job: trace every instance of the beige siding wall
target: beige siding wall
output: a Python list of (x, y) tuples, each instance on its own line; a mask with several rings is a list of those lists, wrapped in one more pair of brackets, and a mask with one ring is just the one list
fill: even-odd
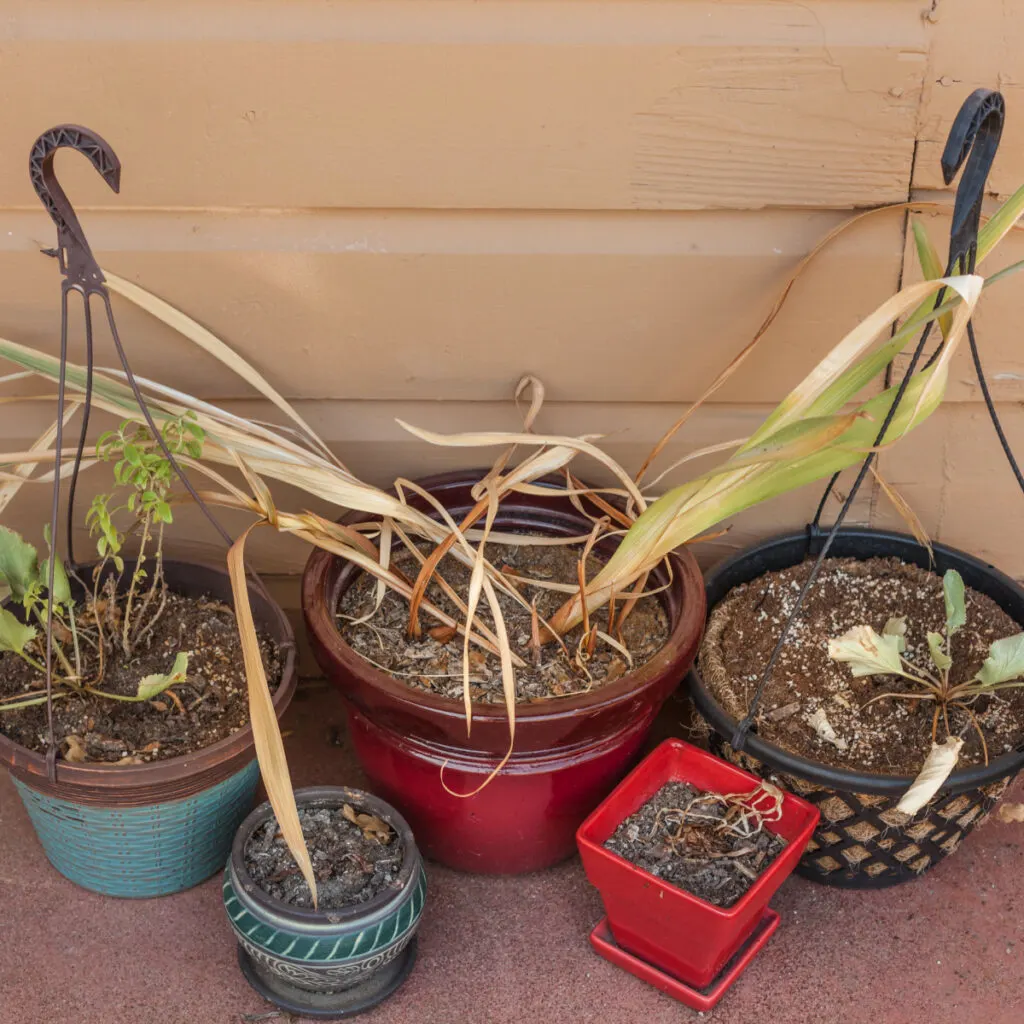
[[(377, 483), (459, 464), (464, 456), (426, 448), (398, 429), (395, 416), (438, 429), (515, 425), (508, 394), (523, 371), (541, 376), (551, 398), (541, 425), (557, 432), (606, 432), (610, 451), (633, 468), (661, 432), (750, 338), (792, 268), (822, 234), (858, 207), (915, 199), (947, 202), (936, 172), (941, 142), (960, 100), (976, 85), (1000, 85), (1007, 93), (1010, 122), (993, 183), (1004, 194), (1024, 179), (1024, 108), (1018, 113), (1024, 14), (991, 0), (813, 0), (801, 3), (738, 3), (707, 0), (332, 0), (173, 0), (161, 5), (10, 1), (1, 28), (7, 148), (0, 164), (0, 334), (54, 348), (57, 322), (57, 269), (37, 249), (52, 242), (52, 229), (28, 184), (27, 150), (38, 132), (61, 120), (88, 124), (109, 139), (124, 163), (121, 195), (111, 195), (84, 162), (67, 155), (58, 166), (102, 264), (189, 311), (258, 365), (360, 474)], [(898, 285), (909, 259), (902, 212), (871, 217), (837, 240), (801, 280), (763, 347), (669, 452), (742, 435), (845, 331)], [(1024, 575), (1017, 543), (1024, 506), (998, 456), (965, 362), (955, 374), (947, 409), (882, 463), (937, 538), (971, 548)], [(228, 372), (120, 302), (118, 319), (139, 371), (258, 415), (271, 416)], [(1019, 404), (1024, 366), (1016, 341), (1020, 289), (1011, 282), (990, 296), (977, 327), (1011, 435), (1024, 441)], [(707, 560), (807, 516), (818, 493), (798, 494), (742, 516), (731, 533), (705, 549)], [(43, 404), (0, 407), (0, 434), (13, 442), (30, 442), (50, 420)], [(302, 565), (302, 546), (268, 536), (255, 545), (258, 566), (284, 574)], [(212, 555), (217, 549), (200, 522), (184, 515), (178, 550)], [(39, 520), (45, 495), (24, 493), (4, 518), (20, 528)], [(866, 493), (855, 511), (857, 521), (887, 523), (892, 519), (876, 493)], [(929, 225), (939, 242), (947, 221), (929, 211)], [(1012, 242), (1004, 260), (1024, 258), (1024, 243)]]

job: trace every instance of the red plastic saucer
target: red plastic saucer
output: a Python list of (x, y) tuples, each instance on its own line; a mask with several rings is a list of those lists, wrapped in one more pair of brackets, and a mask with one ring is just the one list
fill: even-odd
[(591, 944), (599, 955), (693, 1009), (702, 1012), (713, 1009), (771, 937), (780, 923), (779, 913), (767, 908), (751, 936), (711, 983), (703, 989), (697, 989), (655, 967), (625, 950), (615, 942), (606, 916), (599, 922), (590, 935)]

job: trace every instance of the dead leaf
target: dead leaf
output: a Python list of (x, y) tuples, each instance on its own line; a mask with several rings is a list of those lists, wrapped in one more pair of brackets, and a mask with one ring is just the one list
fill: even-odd
[(608, 664), (604, 681), (605, 684), (612, 682), (620, 678), (626, 672), (626, 663), (620, 656), (613, 656)]
[(897, 805), (896, 810), (908, 815), (913, 815), (928, 803), (940, 789), (955, 768), (964, 742), (961, 738), (950, 736), (942, 743), (933, 743), (932, 748), (925, 761), (923, 767)]
[(87, 754), (84, 742), (81, 738), (76, 735), (70, 735), (65, 738), (64, 742), (67, 747), (63, 754), (63, 760), (73, 763), (81, 763), (87, 761)]
[(389, 825), (377, 816), (364, 813), (357, 813), (352, 806), (346, 803), (342, 808), (343, 816), (362, 830), (366, 838), (374, 838), (378, 841), (385, 844), (389, 842), (393, 834)]
[(428, 635), (438, 643), (445, 644), (451, 641), (456, 635), (457, 631), (454, 626), (440, 625), (429, 630)]
[(840, 751), (845, 751), (848, 747), (848, 742), (838, 736), (828, 719), (824, 709), (819, 708), (814, 714), (807, 716), (805, 720), (815, 731), (821, 739), (832, 744)]
[(136, 765), (145, 763), (139, 755), (127, 755), (113, 763), (117, 765)]
[(1001, 821), (1005, 823), (1024, 823), (1024, 804), (1018, 803), (1002, 803), (998, 809), (998, 816)]
[(152, 753), (157, 751), (160, 749), (161, 745), (159, 741), (152, 741), (143, 748), (142, 749), (141, 753)]

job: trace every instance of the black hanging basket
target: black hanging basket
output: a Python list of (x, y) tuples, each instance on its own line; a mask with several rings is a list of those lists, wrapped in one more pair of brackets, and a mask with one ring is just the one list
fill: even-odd
[[(956, 850), (963, 838), (981, 823), (1024, 764), (1024, 747), (994, 759), (987, 765), (954, 772), (938, 795), (909, 821), (894, 809), (912, 781), (912, 777), (871, 774), (838, 769), (800, 757), (764, 740), (751, 730), (740, 753), (729, 745), (738, 721), (719, 703), (696, 668), (687, 675), (688, 689), (701, 716), (713, 729), (713, 745), (725, 757), (815, 803), (821, 810), (821, 821), (797, 870), (802, 876), (830, 885), (852, 888), (882, 888), (913, 879)], [(706, 578), (709, 622), (714, 622), (714, 609), (733, 588), (769, 572), (790, 568), (815, 555), (824, 537), (811, 538), (803, 531), (774, 537), (717, 566)], [(954, 548), (935, 543), (933, 571), (957, 570), (968, 586), (989, 597), (1018, 623), (1024, 623), (1024, 588), (988, 564)], [(928, 569), (928, 552), (910, 535), (860, 528), (838, 530), (827, 556), (866, 559), (889, 556)]]

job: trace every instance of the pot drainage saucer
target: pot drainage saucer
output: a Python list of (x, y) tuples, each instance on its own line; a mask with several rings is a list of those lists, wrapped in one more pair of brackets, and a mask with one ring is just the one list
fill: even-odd
[(364, 982), (339, 992), (329, 993), (314, 993), (289, 984), (279, 977), (258, 970), (243, 948), (238, 946), (239, 965), (248, 983), (265, 999), (278, 1007), (299, 1017), (320, 1020), (343, 1020), (372, 1009), (392, 995), (406, 980), (415, 962), (417, 949), (417, 940), (415, 936), (387, 970), (379, 970)]
[(689, 1007), (700, 1012), (712, 1009), (721, 999), (771, 937), (780, 923), (779, 914), (770, 909), (766, 909), (759, 923), (750, 937), (707, 987), (700, 989), (695, 988), (628, 952), (616, 943), (606, 917), (599, 922), (590, 935), (591, 944), (599, 955)]

